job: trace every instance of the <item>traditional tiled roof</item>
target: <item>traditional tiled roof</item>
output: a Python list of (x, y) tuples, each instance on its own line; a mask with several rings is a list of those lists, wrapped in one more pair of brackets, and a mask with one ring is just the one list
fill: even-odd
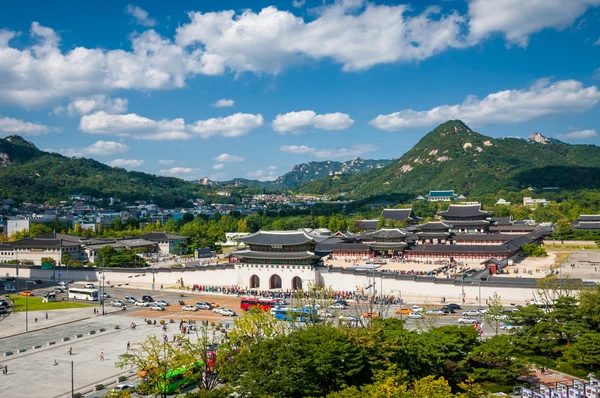
[(578, 219), (579, 222), (600, 222), (600, 214), (596, 215), (580, 215)]
[(512, 239), (515, 239), (515, 235), (495, 234), (457, 234), (452, 237), (454, 241), (508, 241)]
[(15, 241), (9, 244), (14, 247), (25, 248), (50, 248), (69, 247), (80, 246), (80, 243), (72, 242), (60, 239), (54, 239), (32, 238), (26, 238), (21, 240)]
[(450, 237), (450, 233), (446, 232), (419, 232), (418, 235), (419, 238), (424, 239), (430, 238), (431, 239), (444, 239)]
[(403, 238), (407, 236), (406, 232), (402, 230), (397, 228), (391, 229), (380, 229), (376, 231), (364, 234), (374, 239), (384, 239)]
[(590, 222), (586, 221), (584, 222), (580, 222), (573, 225), (573, 229), (584, 230), (600, 230), (600, 221), (596, 222), (588, 221)]
[(418, 225), (416, 227), (417, 231), (416, 232), (422, 231), (441, 230), (447, 230), (451, 228), (452, 224), (444, 222), (438, 221), (431, 222), (431, 221), (424, 224)]
[(452, 190), (448, 190), (444, 191), (430, 191), (428, 195), (426, 196), (435, 198), (442, 197), (453, 197), (454, 195), (454, 191)]
[(530, 232), (535, 230), (539, 228), (538, 226), (534, 226), (525, 224), (511, 224), (513, 225), (499, 226), (491, 226), (489, 227), (489, 231), (494, 232)]
[(448, 222), (451, 223), (453, 227), (468, 226), (485, 226), (489, 225), (489, 221), (485, 220), (452, 220)]
[(150, 232), (152, 233), (145, 234), (140, 236), (140, 238), (152, 241), (184, 240), (188, 239), (188, 236), (184, 236), (172, 234), (165, 232)]
[(491, 219), (492, 223), (497, 226), (502, 225), (511, 225), (512, 223), (512, 218), (511, 216), (508, 216), (504, 217), (495, 217)]
[(377, 219), (373, 219), (375, 220), (356, 220), (355, 223), (360, 229), (365, 230), (373, 230), (377, 228), (379, 220)]
[(90, 241), (90, 240), (91, 239), (82, 237), (59, 233), (49, 232), (50, 233), (45, 233), (37, 236), (36, 238), (45, 239), (61, 239), (65, 241), (74, 242), (78, 242), (76, 243)]
[(412, 208), (408, 208), (406, 209), (383, 209), (380, 216), (387, 220), (402, 221), (415, 221), (419, 219), (413, 212)]
[(315, 242), (315, 239), (307, 234), (303, 231), (262, 231), (262, 230), (253, 234), (236, 239), (239, 241), (247, 244), (264, 245), (298, 245)]
[(313, 252), (268, 252), (258, 251), (245, 250), (241, 251), (237, 251), (232, 254), (238, 258), (257, 259), (269, 259), (278, 260), (282, 259), (295, 260), (300, 260), (318, 258)]
[(366, 243), (366, 245), (375, 250), (401, 250), (407, 247), (407, 244), (404, 242), (370, 242)]
[(338, 238), (331, 238), (323, 242), (317, 244), (315, 251), (320, 251), (343, 250), (369, 250), (368, 246), (360, 242), (352, 242), (348, 241)]
[(437, 212), (440, 216), (451, 219), (458, 218), (463, 218), (484, 217), (488, 216), (492, 214), (491, 212), (483, 211), (481, 209), (481, 204), (473, 204), (469, 205), (465, 204), (451, 204), (446, 211)]

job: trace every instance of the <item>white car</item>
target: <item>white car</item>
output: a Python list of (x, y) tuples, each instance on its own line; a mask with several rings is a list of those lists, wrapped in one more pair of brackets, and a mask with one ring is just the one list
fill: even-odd
[(87, 283), (89, 284), (85, 284), (84, 287), (84, 288), (89, 289), (94, 289), (95, 287), (96, 286), (92, 283)]
[(233, 310), (225, 308), (222, 308), (220, 312), (220, 315), (225, 316), (236, 316), (236, 314)]
[(458, 319), (458, 323), (461, 324), (474, 324), (478, 323), (478, 320), (474, 318), (466, 317), (462, 317)]
[(431, 315), (445, 315), (445, 312), (440, 309), (431, 309), (426, 311), (426, 314)]
[(135, 298), (136, 297), (131, 296), (125, 296), (124, 299), (125, 302), (128, 303), (135, 303), (139, 301)]
[(337, 304), (333, 304), (328, 307), (329, 309), (338, 310), (345, 310), (346, 308), (347, 307), (340, 303), (335, 303)]
[(334, 318), (334, 314), (331, 313), (326, 311), (319, 311), (318, 315), (323, 318)]
[(500, 326), (501, 331), (502, 330), (508, 330), (519, 329), (522, 327), (518, 326), (505, 323)]
[(182, 308), (183, 311), (197, 311), (198, 308), (194, 306), (188, 305), (187, 305)]
[(163, 300), (158, 300), (154, 302), (157, 304), (163, 306), (168, 306), (170, 305), (167, 301)]
[(119, 392), (124, 391), (134, 390), (135, 388), (136, 387), (130, 384), (119, 384), (113, 388), (113, 391)]
[(408, 314), (407, 318), (410, 319), (422, 319), (423, 317), (422, 313), (419, 311), (415, 311)]
[(213, 312), (218, 314), (222, 314), (220, 313), (222, 312), (224, 308), (220, 307), (217, 307), (213, 309)]
[(123, 307), (127, 306), (124, 304), (126, 303), (121, 300), (113, 300), (111, 303), (112, 306), (119, 307)]
[(415, 305), (410, 309), (414, 312), (419, 312), (423, 310), (423, 308), (417, 305)]
[(340, 315), (339, 318), (340, 321), (345, 321), (358, 322), (358, 317), (351, 315)]
[(480, 308), (477, 310), (480, 314), (485, 315), (487, 313), (487, 309), (483, 308)]
[(150, 310), (159, 311), (164, 311), (164, 307), (160, 305), (154, 304), (150, 306)]
[(150, 306), (151, 303), (148, 302), (136, 301), (135, 304), (137, 306), (147, 307)]
[(463, 312), (463, 315), (469, 317), (474, 316), (478, 316), (482, 314), (478, 311), (480, 310), (468, 310)]
[(109, 298), (112, 296), (108, 293), (104, 292), (101, 294), (105, 297), (103, 298)]

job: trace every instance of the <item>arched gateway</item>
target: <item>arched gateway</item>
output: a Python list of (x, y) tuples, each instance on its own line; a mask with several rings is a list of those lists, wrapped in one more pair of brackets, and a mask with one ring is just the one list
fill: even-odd
[(270, 289), (281, 289), (282, 287), (282, 281), (280, 276), (276, 274), (275, 274), (271, 276), (270, 281)]
[(292, 279), (292, 290), (301, 290), (302, 288), (302, 279), (299, 277), (297, 276)]
[(256, 275), (252, 275), (250, 279), (250, 284), (249, 284), (251, 289), (260, 288), (260, 278)]

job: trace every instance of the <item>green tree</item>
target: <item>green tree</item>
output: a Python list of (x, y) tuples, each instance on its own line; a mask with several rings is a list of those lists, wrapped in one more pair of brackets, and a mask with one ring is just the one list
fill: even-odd
[(492, 382), (507, 385), (513, 384), (521, 375), (525, 369), (525, 362), (518, 358), (518, 354), (508, 335), (498, 335), (487, 339), (484, 343), (477, 346), (470, 352), (460, 366), (463, 372), (473, 377), (476, 382)]
[(121, 231), (123, 227), (121, 218), (116, 218), (110, 222), (109, 225), (109, 229), (115, 231)]
[(495, 334), (497, 334), (503, 322), (504, 312), (504, 308), (501, 302), (500, 295), (495, 291), (493, 295), (489, 302), (487, 311), (485, 315), (485, 322), (491, 327)]
[(600, 334), (596, 333), (589, 333), (581, 336), (571, 345), (567, 348), (564, 355), (567, 362), (576, 367), (590, 372), (594, 372), (600, 369)]
[(556, 222), (555, 226), (556, 226), (553, 234), (557, 239), (561, 240), (561, 243), (564, 243), (563, 240), (567, 239), (571, 234), (573, 232), (572, 228), (571, 223), (568, 218), (561, 218)]
[(52, 232), (51, 228), (43, 224), (39, 223), (32, 223), (29, 230), (29, 236), (34, 237), (38, 236), (43, 234)]

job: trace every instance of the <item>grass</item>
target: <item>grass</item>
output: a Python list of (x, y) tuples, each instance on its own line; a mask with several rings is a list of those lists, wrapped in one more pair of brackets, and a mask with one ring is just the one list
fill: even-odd
[(547, 244), (549, 245), (544, 245), (547, 251), (566, 250), (600, 250), (599, 246), (597, 245), (588, 245), (590, 244), (585, 245), (577, 244), (573, 245), (559, 244)]
[[(37, 297), (29, 297), (27, 300), (28, 311), (58, 310), (62, 309), (90, 307), (95, 306), (92, 304), (86, 304), (75, 302), (62, 302), (64, 301), (57, 302), (43, 303), (42, 300), (44, 299)], [(23, 296), (12, 295), (8, 297), (14, 302), (14, 311), (17, 312), (25, 311), (26, 302), (26, 298)]]
[(553, 267), (553, 268), (557, 268), (573, 253), (569, 252), (564, 252), (566, 253), (561, 252), (560, 253), (556, 253), (556, 257), (554, 266)]

